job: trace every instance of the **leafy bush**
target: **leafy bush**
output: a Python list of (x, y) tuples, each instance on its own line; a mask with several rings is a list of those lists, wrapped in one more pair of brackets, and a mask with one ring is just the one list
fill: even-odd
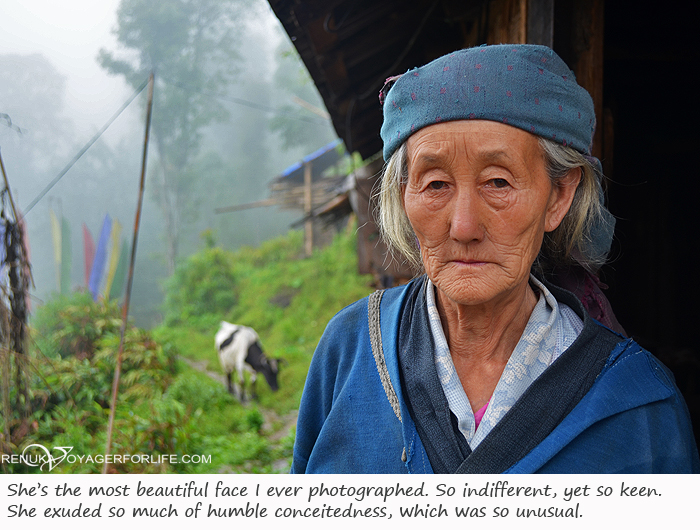
[[(120, 383), (120, 393), (122, 398), (150, 399), (162, 392), (168, 387), (175, 371), (174, 358), (158, 343), (151, 338), (150, 332), (137, 328), (131, 328), (126, 331), (124, 342)], [(94, 364), (101, 372), (109, 375), (112, 380), (119, 347), (119, 336), (107, 336), (99, 342), (100, 348), (94, 356)]]
[(119, 308), (116, 301), (104, 300), (94, 302), (90, 294), (82, 290), (69, 295), (58, 296), (39, 307), (33, 320), (37, 345), (49, 356), (57, 353), (61, 358), (74, 357), (80, 359), (92, 359), (98, 340), (108, 335), (118, 333), (122, 322)]
[(201, 318), (226, 312), (236, 305), (238, 294), (237, 283), (233, 268), (232, 254), (219, 248), (209, 248), (191, 256), (178, 266), (173, 276), (166, 281), (165, 286), (166, 293), (164, 305), (165, 324), (170, 325), (201, 319)]
[[(108, 408), (120, 339), (119, 333), (122, 323), (116, 302), (102, 300), (94, 302), (89, 294), (78, 292), (69, 297), (61, 296), (38, 308), (33, 324), (37, 344), (44, 359), (36, 364), (39, 381), (32, 385), (35, 390), (35, 399), (43, 400), (49, 405), (67, 404), (91, 409), (93, 401), (104, 408)], [(126, 330), (122, 355), (122, 372), (120, 388), (125, 397), (147, 398), (166, 388), (174, 370), (173, 360), (150, 336), (149, 332), (128, 326)]]
[[(83, 293), (77, 293), (68, 297), (58, 297), (39, 308), (33, 321), (33, 334), (39, 347), (32, 354), (31, 363), (35, 371), (30, 386), (35, 411), (30, 422), (31, 428), (19, 439), (13, 440), (8, 449), (21, 452), (20, 448), (31, 443), (71, 446), (77, 451), (99, 454), (104, 448), (104, 437), (117, 354), (119, 349), (121, 321), (116, 303), (107, 301), (94, 302), (90, 296)], [(122, 370), (118, 408), (133, 408), (151, 401), (157, 401), (172, 380), (175, 360), (143, 330), (127, 326), (122, 355)], [(171, 412), (163, 420), (164, 412), (151, 413), (155, 425), (170, 422), (174, 425), (182, 423), (183, 417)], [(67, 467), (74, 471), (95, 471), (94, 467), (77, 464)], [(185, 407), (173, 400), (157, 407)], [(19, 472), (33, 471), (17, 468)]]

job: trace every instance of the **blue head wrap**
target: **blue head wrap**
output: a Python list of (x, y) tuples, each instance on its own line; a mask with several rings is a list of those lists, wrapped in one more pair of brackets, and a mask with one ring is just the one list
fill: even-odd
[[(590, 154), (596, 122), (593, 102), (588, 92), (577, 83), (574, 74), (557, 54), (547, 46), (520, 44), (483, 46), (461, 50), (444, 56), (395, 78), (390, 78), (380, 94), (384, 117), (380, 135), (384, 143), (383, 156), (386, 161), (410, 135), (424, 127), (446, 121), (477, 119), (495, 121), (510, 125), (577, 150), (602, 174), (600, 162)], [(589, 251), (596, 255), (605, 255), (609, 251), (615, 219), (605, 210), (606, 221), (593, 229)]]
[(594, 103), (587, 91), (576, 83), (575, 75), (555, 52), (546, 46), (534, 45), (494, 45), (465, 49), (443, 56), (421, 67), (410, 70), (398, 78), (387, 95), (383, 106), (384, 120), (381, 130), (385, 161), (414, 132), (426, 126), (445, 121), (472, 119), (483, 119), (502, 122), (573, 148), (589, 156), (595, 124)]

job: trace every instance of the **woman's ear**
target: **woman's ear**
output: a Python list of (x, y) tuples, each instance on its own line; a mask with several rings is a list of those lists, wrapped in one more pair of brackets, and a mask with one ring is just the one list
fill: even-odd
[(547, 210), (545, 222), (545, 231), (550, 232), (556, 229), (570, 209), (574, 196), (582, 177), (583, 168), (579, 167), (571, 169), (564, 177), (557, 180), (552, 189), (552, 192)]

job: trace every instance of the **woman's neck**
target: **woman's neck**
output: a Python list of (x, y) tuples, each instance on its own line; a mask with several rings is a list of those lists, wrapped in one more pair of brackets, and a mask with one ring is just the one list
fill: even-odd
[(508, 358), (515, 347), (537, 302), (537, 297), (527, 281), (523, 286), (501, 298), (488, 303), (475, 306), (467, 306), (453, 302), (437, 289), (436, 302), (447, 341), (453, 355), (472, 357), (476, 359), (491, 359), (498, 356), (502, 349), (506, 349)]
[(537, 297), (527, 281), (523, 286), (499, 300), (477, 306), (465, 306), (448, 299), (438, 288), (436, 301), (447, 343), (456, 369), (473, 409), (477, 410), (488, 401), (505, 367), (523, 332), (537, 301)]

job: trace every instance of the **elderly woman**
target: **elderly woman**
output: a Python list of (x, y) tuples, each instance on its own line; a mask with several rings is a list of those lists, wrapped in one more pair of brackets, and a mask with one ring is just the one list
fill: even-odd
[(608, 473), (699, 472), (700, 465), (687, 410), (669, 372), (648, 351), (593, 319), (576, 296), (545, 281), (542, 273), (571, 265), (594, 271), (604, 261), (612, 235), (612, 219), (602, 203), (600, 164), (589, 154), (595, 122), (592, 100), (560, 58), (547, 47), (528, 45), (499, 45), (460, 50), (400, 76), (385, 96), (382, 134), (386, 164), (380, 195), (381, 227), (388, 242), (425, 272), (407, 285), (377, 293), (344, 309), (330, 322), (313, 358), (300, 407), (292, 471), (299, 473), (519, 473), (542, 472)]

